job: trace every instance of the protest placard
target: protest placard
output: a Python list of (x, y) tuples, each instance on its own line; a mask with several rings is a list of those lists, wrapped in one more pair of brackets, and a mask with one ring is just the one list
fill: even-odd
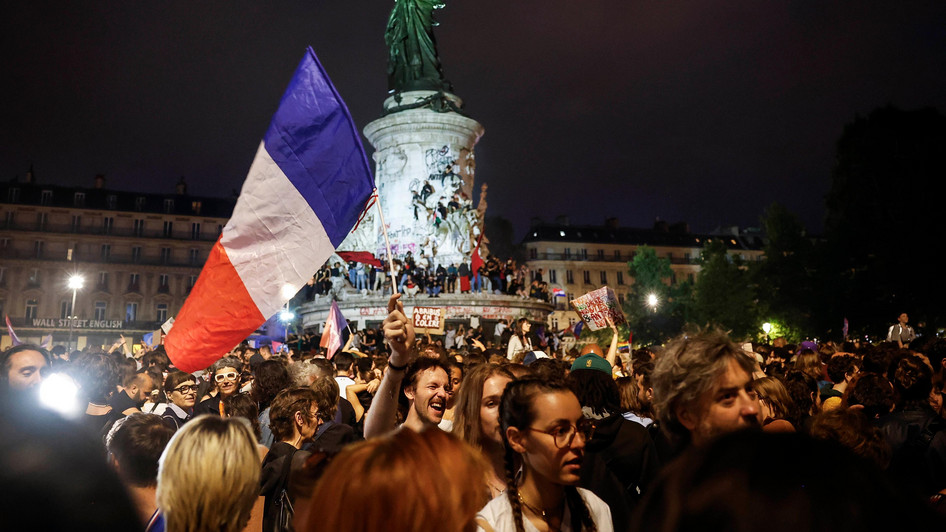
[(611, 288), (605, 286), (587, 293), (571, 301), (572, 306), (591, 330), (595, 331), (609, 327), (606, 316), (609, 317), (616, 327), (627, 323), (623, 312), (614, 292)]
[(444, 309), (439, 307), (426, 307), (414, 306), (412, 313), (412, 322), (416, 333), (444, 334), (445, 316)]

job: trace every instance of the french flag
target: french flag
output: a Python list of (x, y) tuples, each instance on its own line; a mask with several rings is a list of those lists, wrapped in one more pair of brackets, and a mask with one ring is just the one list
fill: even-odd
[(169, 357), (178, 369), (190, 373), (207, 367), (238, 344), (284, 306), (283, 286), (290, 285), (297, 291), (311, 278), (314, 271), (325, 262), (352, 229), (373, 189), (373, 180), (360, 139), (348, 110), (310, 47), (290, 82), (250, 168), (233, 213), (210, 254), (197, 281), (164, 342)]
[(336, 301), (332, 300), (331, 306), (320, 342), (320, 347), (324, 347), (327, 351), (326, 356), (327, 359), (332, 359), (334, 355), (342, 346), (343, 330), (348, 327), (347, 321), (344, 317), (337, 305)]

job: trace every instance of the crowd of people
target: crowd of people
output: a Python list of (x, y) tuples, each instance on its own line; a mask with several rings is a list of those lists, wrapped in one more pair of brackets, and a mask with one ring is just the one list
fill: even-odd
[[(532, 273), (524, 264), (518, 266), (515, 260), (510, 258), (503, 261), (491, 255), (474, 269), (472, 264), (467, 263), (435, 264), (422, 254), (416, 259), (410, 250), (403, 257), (392, 260), (395, 274), (394, 284), (398, 287), (398, 292), (410, 298), (425, 294), (429, 297), (438, 297), (442, 294), (459, 294), (476, 293), (499, 294), (550, 301), (550, 290), (542, 269)], [(365, 294), (374, 293), (385, 295), (391, 293), (390, 273), (385, 257), (380, 257), (375, 265), (352, 261), (347, 262), (337, 261), (325, 264), (308, 283), (306, 297), (310, 300), (316, 296), (329, 295), (336, 297), (341, 289), (350, 288)]]
[[(178, 531), (453, 530), (515, 531), (590, 530), (850, 530), (942, 528), (946, 505), (946, 426), (943, 401), (946, 343), (902, 335), (882, 344), (815, 342), (738, 345), (720, 331), (685, 334), (663, 346), (620, 353), (616, 335), (607, 350), (592, 342), (563, 355), (543, 346), (527, 320), (517, 320), (487, 342), (481, 333), (468, 343), (416, 335), (396, 294), (380, 330), (349, 343), (331, 357), (303, 339), (289, 353), (239, 346), (205, 370), (191, 374), (176, 370), (161, 346), (135, 360), (119, 349), (50, 354), (34, 344), (10, 348), (0, 356), (0, 476), (5, 501), (29, 522), (10, 530), (91, 529)], [(69, 422), (39, 404), (65, 413), (70, 400), (80, 404)]]

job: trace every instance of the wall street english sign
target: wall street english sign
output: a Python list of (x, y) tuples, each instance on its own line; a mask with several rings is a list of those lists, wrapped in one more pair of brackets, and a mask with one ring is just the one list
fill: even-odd
[(74, 328), (79, 329), (106, 330), (123, 329), (123, 320), (105, 320), (85, 319), (51, 318), (33, 318), (30, 322), (31, 327), (44, 328), (70, 328), (70, 320)]

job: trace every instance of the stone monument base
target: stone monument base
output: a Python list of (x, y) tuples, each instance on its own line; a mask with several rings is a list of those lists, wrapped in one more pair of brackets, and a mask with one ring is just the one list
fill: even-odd
[[(501, 319), (506, 319), (509, 324), (520, 318), (525, 317), (536, 323), (546, 323), (548, 316), (554, 309), (553, 305), (542, 301), (514, 296), (481, 293), (477, 294), (442, 294), (437, 297), (430, 297), (425, 294), (419, 294), (414, 297), (402, 296), (406, 314), (410, 319), (414, 306), (445, 308), (446, 325), (464, 324), (467, 328), (473, 323), (484, 326), (485, 337), (491, 338), (494, 325)], [(337, 303), (341, 312), (353, 328), (379, 327), (388, 313), (387, 304), (389, 297), (373, 294), (363, 295), (353, 291), (346, 291)], [(332, 296), (321, 295), (299, 307), (297, 312), (302, 320), (303, 329), (308, 332), (322, 332), (331, 306)]]

